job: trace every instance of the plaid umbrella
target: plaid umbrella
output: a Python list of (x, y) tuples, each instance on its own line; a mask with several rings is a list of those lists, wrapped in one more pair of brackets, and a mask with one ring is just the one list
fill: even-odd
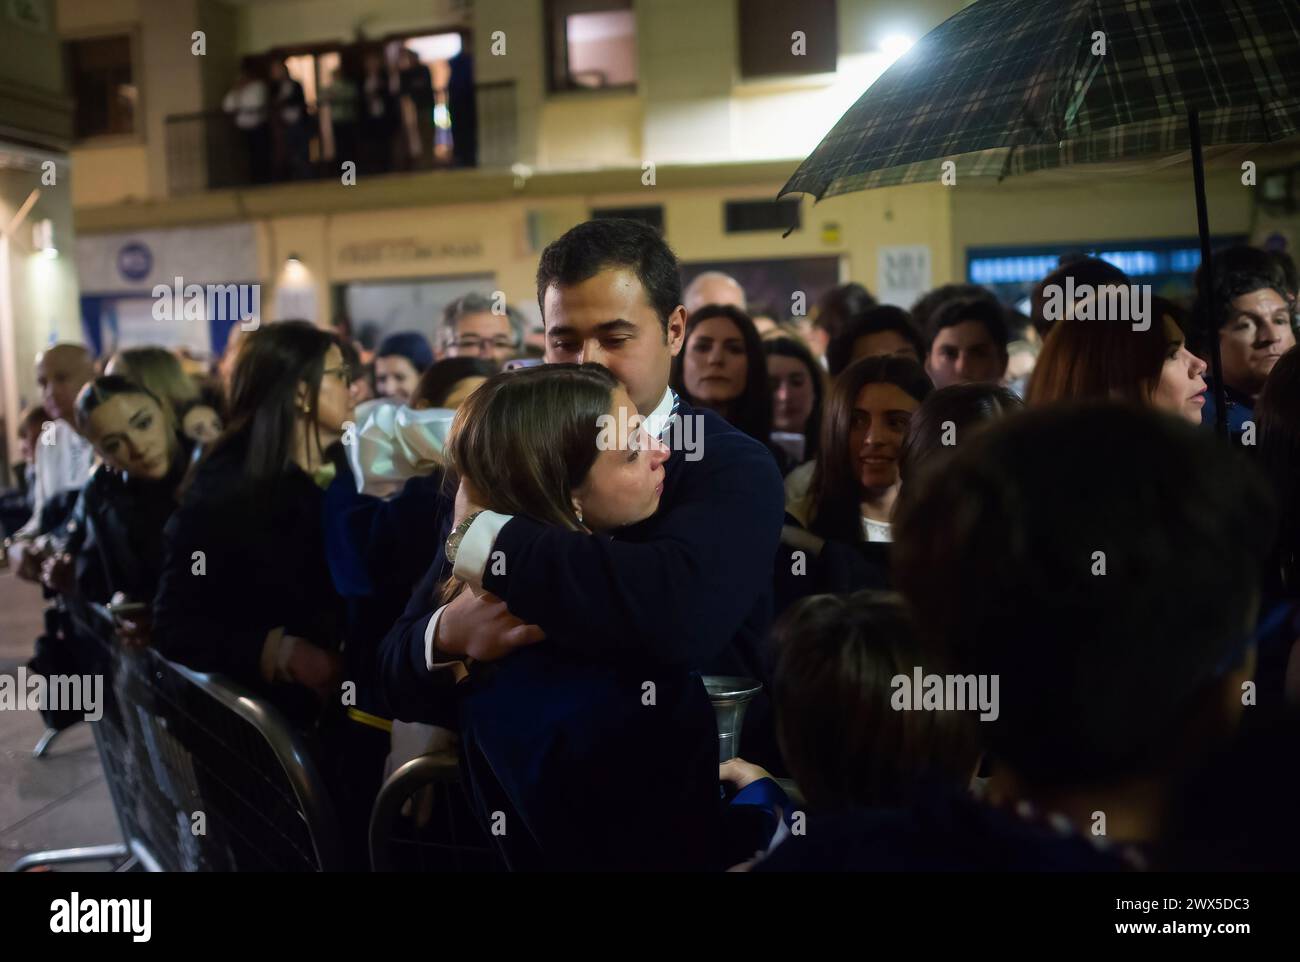
[[(856, 190), (939, 179), (951, 159), (957, 178), (1006, 175), (1056, 167), (1192, 151), (1203, 259), (1209, 262), (1209, 230), (1205, 212), (1202, 145), (1259, 144), (1300, 134), (1300, 2), (1296, 0), (979, 0), (929, 33), (872, 85), (801, 164), (778, 196), (805, 191), (818, 199)], [(1217, 331), (1209, 332), (1221, 431), (1226, 431)]]

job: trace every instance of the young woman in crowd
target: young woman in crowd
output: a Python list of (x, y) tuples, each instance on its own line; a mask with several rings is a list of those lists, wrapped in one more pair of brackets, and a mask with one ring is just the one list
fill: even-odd
[(152, 392), (120, 375), (98, 377), (83, 388), (76, 402), (77, 429), (94, 447), (100, 461), (83, 491), (69, 528), (69, 536), (63, 552), (46, 562), (46, 584), (57, 590), (74, 590), (89, 601), (140, 604), (144, 609), (130, 613), (133, 624), (148, 625), (148, 607), (156, 591), (163, 564), (163, 528), (177, 506), (177, 492), (189, 461), (189, 444), (179, 436), (165, 406)]
[[(686, 669), (651, 664), (638, 657), (611, 658), (607, 663), (573, 655), (544, 639), (496, 662), (471, 664), (462, 705), (462, 752), (474, 796), (486, 821), (493, 812), (505, 812), (507, 832), (497, 837), (512, 868), (672, 869), (717, 867), (717, 731), (712, 708), (699, 676)], [(570, 531), (607, 532), (649, 518), (658, 508), (668, 450), (643, 430), (626, 391), (602, 365), (555, 364), (495, 375), (459, 408), (448, 442), (449, 459), (476, 504)], [(602, 446), (600, 425), (605, 415), (634, 429)], [(464, 586), (453, 579), (441, 588), (441, 598), (451, 599)], [(448, 540), (449, 561), (455, 558), (464, 521)]]
[(1032, 408), (1054, 403), (1094, 399), (1119, 399), (1143, 407), (1151, 407), (1199, 425), (1206, 398), (1205, 363), (1187, 348), (1177, 306), (1155, 297), (1147, 329), (1135, 329), (1132, 321), (1111, 320), (1065, 321), (1054, 324), (1040, 352), (1026, 392), (1026, 404)]
[(763, 348), (767, 358), (768, 383), (772, 396), (773, 443), (788, 437), (794, 447), (786, 449), (795, 465), (808, 462), (816, 457), (819, 444), (826, 379), (824, 371), (802, 341), (784, 335), (763, 340)]
[(789, 464), (789, 457), (771, 442), (772, 402), (768, 389), (767, 365), (761, 339), (747, 314), (732, 305), (705, 305), (687, 319), (683, 349), (673, 360), (670, 383), (675, 391), (695, 407), (712, 409), (731, 424), (770, 448), (784, 474)]
[(433, 351), (427, 339), (419, 332), (409, 331), (391, 334), (382, 341), (376, 351), (375, 364), (375, 381), (378, 395), (403, 404), (407, 403), (421, 376), (433, 363)]
[(787, 506), (789, 510), (812, 534), (842, 543), (889, 542), (893, 508), (899, 486), (899, 456), (911, 417), (933, 388), (920, 364), (898, 356), (867, 357), (851, 364), (833, 384), (826, 408), (820, 453), (807, 500)]
[(154, 644), (166, 656), (196, 669), (221, 672), (256, 688), (269, 689), (300, 718), (312, 715), (310, 692), (325, 697), (340, 678), (340, 604), (326, 565), (321, 520), (323, 493), (319, 482), (334, 468), (325, 451), (341, 437), (352, 411), (348, 371), (335, 338), (306, 322), (281, 322), (245, 335), (233, 370), (229, 426), (192, 472), (180, 507), (168, 526), (166, 558), (155, 605)]
[(223, 429), (224, 423), (223, 411), (224, 407), (223, 400), (215, 390), (203, 388), (197, 399), (179, 408), (179, 426), (182, 434), (195, 445), (201, 449), (216, 441)]
[(787, 522), (776, 561), (774, 585), (776, 612), (781, 612), (796, 599), (812, 594), (887, 587), (887, 543), (892, 540), (891, 522), (899, 489), (899, 458), (911, 417), (933, 388), (920, 363), (899, 356), (876, 356), (855, 361), (832, 384), (823, 422), (821, 445), (808, 494), (787, 502)]

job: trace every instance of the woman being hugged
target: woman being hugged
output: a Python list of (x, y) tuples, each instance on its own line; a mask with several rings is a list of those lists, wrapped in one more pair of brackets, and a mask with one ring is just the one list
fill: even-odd
[[(686, 668), (652, 664), (640, 657), (617, 656), (613, 638), (608, 660), (570, 654), (548, 640), (523, 647), (496, 663), (472, 663), (461, 703), (462, 753), (473, 795), (485, 819), (504, 813), (506, 833), (492, 833), (515, 869), (717, 868), (718, 744), (714, 715), (700, 677)], [(570, 530), (604, 533), (645, 520), (658, 509), (668, 450), (645, 431), (630, 397), (602, 365), (554, 364), (496, 375), (473, 393), (459, 409), (448, 440), (447, 457), (476, 505)], [(445, 600), (466, 589), (453, 579), (440, 588)], [(449, 561), (460, 547), (456, 535), (469, 526), (463, 521), (449, 538)]]

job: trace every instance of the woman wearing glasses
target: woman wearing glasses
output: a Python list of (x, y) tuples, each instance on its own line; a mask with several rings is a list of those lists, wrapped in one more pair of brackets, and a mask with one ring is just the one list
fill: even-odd
[(341, 675), (342, 609), (327, 568), (321, 522), (325, 486), (333, 476), (334, 464), (327, 452), (342, 436), (353, 409), (348, 383), (350, 374), (336, 338), (306, 322), (290, 321), (264, 327), (245, 337), (232, 373), (229, 426), (190, 473), (179, 508), (167, 526), (164, 568), (154, 606), (153, 644), (167, 657), (201, 671), (217, 671), (268, 693), (298, 719), (315, 717), (318, 700), (334, 690)]

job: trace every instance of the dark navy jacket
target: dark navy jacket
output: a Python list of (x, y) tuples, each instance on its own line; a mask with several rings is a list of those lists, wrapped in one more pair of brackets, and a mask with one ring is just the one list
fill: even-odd
[[(716, 868), (718, 819), (717, 738), (715, 721), (697, 672), (765, 677), (763, 651), (771, 618), (771, 572), (784, 511), (780, 474), (768, 450), (706, 410), (698, 461), (675, 449), (666, 464), (665, 486), (657, 514), (610, 537), (571, 532), (516, 516), (499, 533), (493, 550), (504, 552), (505, 574), (486, 573), (483, 587), (503, 599), (516, 616), (545, 630), (547, 641), (473, 671), (458, 693), (425, 666), (425, 627), (437, 605), (434, 594), (448, 567), (441, 552), (380, 651), (383, 693), (399, 718), (458, 726), (462, 733), (462, 759), (480, 812), (505, 814), (506, 834), (498, 838), (514, 868)], [(679, 403), (679, 417), (696, 413)]]
[[(703, 411), (703, 441), (697, 460), (687, 461), (685, 451), (673, 450), (665, 466), (664, 490), (658, 511), (651, 518), (618, 531), (613, 539), (568, 531), (515, 516), (500, 532), (493, 549), (505, 553), (505, 574), (485, 573), (482, 587), (504, 600), (515, 617), (540, 627), (561, 651), (720, 674), (745, 675), (766, 682), (764, 650), (772, 616), (772, 573), (784, 512), (782, 479), (768, 450), (709, 411)], [(446, 724), (446, 697), (451, 673), (427, 671), (424, 632), (438, 604), (434, 594), (450, 572), (441, 544), (434, 562), (414, 592), (405, 611), (381, 644), (379, 674), (386, 699), (398, 719)], [(697, 414), (682, 400), (677, 413), (684, 418)]]

